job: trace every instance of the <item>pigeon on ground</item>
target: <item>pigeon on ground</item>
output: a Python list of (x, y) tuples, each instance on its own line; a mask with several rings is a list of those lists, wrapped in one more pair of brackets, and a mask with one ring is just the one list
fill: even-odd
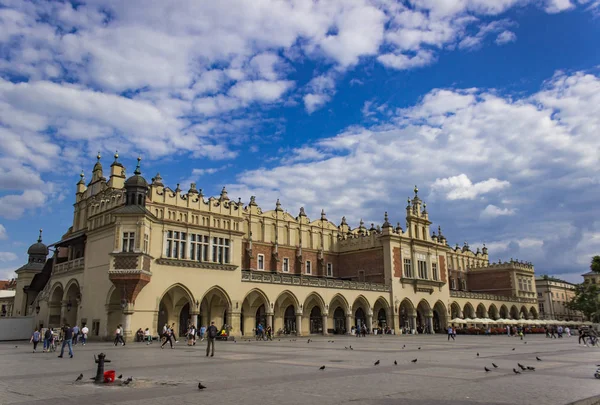
[(407, 345), (403, 345), (402, 349), (404, 349), (406, 346)]
[(373, 364), (376, 366), (380, 364), (380, 360), (378, 360)]
[(324, 370), (325, 369), (325, 365), (324, 365), (320, 367), (319, 370)]
[(485, 371), (487, 372), (491, 371), (491, 370), (484, 366)]
[(116, 378), (121, 379), (122, 379), (123, 375), (121, 374)]
[(75, 381), (77, 382), (82, 380), (83, 378), (83, 374), (80, 374), (76, 379)]
[(332, 343), (334, 343), (333, 339), (331, 342)]
[(527, 341), (525, 341), (524, 344), (527, 344)]
[(514, 368), (513, 367), (513, 372), (516, 374), (521, 374), (521, 372), (517, 370)]
[(18, 346), (15, 346), (15, 348), (18, 348)]
[(415, 363), (416, 363), (418, 359), (415, 359), (410, 362)]
[(133, 380), (132, 377), (130, 377), (122, 383), (124, 384), (122, 385), (128, 385)]
[(538, 361), (542, 361), (542, 359), (540, 359), (540, 358), (536, 356), (536, 360)]
[(515, 351), (515, 348), (512, 348), (512, 351)]
[(477, 352), (477, 357), (479, 357), (479, 352)]
[(350, 350), (354, 350), (351, 345), (350, 347), (349, 345), (349, 348)]
[(395, 359), (394, 364), (395, 365), (397, 365), (397, 361)]
[(494, 368), (498, 368), (498, 366), (494, 363), (492, 363), (492, 364)]
[(205, 389), (208, 387), (204, 386), (200, 381), (198, 384), (198, 389), (203, 390), (201, 389)]
[(523, 365), (519, 363), (517, 364), (520, 369), (522, 370), (526, 370), (526, 367)]
[(535, 371), (535, 367), (527, 366), (527, 368), (526, 366), (527, 370), (531, 371)]
[(421, 347), (418, 347), (418, 350), (421, 350)]

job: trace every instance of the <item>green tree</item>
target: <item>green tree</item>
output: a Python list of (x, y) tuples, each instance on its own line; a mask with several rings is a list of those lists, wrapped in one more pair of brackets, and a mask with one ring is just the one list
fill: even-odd
[(590, 267), (591, 271), (596, 273), (600, 273), (600, 255), (597, 255), (592, 258), (592, 259)]
[(581, 311), (588, 319), (594, 322), (600, 318), (600, 308), (599, 295), (600, 291), (597, 284), (583, 283), (576, 286), (576, 295), (571, 301), (566, 304), (567, 308), (577, 311)]

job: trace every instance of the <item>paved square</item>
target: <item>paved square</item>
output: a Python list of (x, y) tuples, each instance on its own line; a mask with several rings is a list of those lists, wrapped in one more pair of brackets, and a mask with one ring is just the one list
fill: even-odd
[[(594, 378), (595, 365), (600, 363), (600, 350), (578, 346), (576, 337), (554, 340), (538, 335), (526, 337), (527, 344), (517, 339), (504, 336), (458, 336), (455, 342), (447, 342), (444, 335), (422, 336), (325, 337), (299, 338), (295, 341), (285, 338), (271, 342), (217, 342), (215, 358), (205, 357), (203, 342), (192, 348), (180, 342), (175, 349), (160, 350), (158, 344), (149, 345), (134, 343), (116, 347), (108, 343), (92, 342), (85, 346), (75, 345), (75, 358), (58, 359), (56, 353), (32, 353), (31, 345), (24, 342), (0, 344), (0, 404), (110, 404), (133, 405), (218, 403), (263, 404), (338, 404), (358, 401), (363, 404), (563, 404), (600, 394), (600, 381)], [(128, 386), (98, 386), (89, 382), (96, 369), (92, 356), (104, 351), (112, 362), (106, 367), (135, 380)], [(537, 369), (516, 375), (511, 371), (520, 363)], [(209, 388), (201, 392), (197, 389), (198, 380)], [(82, 383), (73, 383), (80, 373), (85, 375)], [(484, 365), (493, 370), (486, 374)], [(375, 360), (380, 360), (380, 365), (374, 366)]]

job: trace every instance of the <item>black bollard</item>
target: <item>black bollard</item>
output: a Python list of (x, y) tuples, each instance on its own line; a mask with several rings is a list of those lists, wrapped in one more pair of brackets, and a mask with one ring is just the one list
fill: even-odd
[(94, 359), (96, 364), (98, 364), (96, 378), (95, 376), (94, 382), (97, 383), (103, 383), (104, 381), (104, 363), (106, 362), (110, 363), (112, 361), (104, 358), (107, 356), (103, 353), (100, 353), (96, 359), (96, 355), (94, 355)]

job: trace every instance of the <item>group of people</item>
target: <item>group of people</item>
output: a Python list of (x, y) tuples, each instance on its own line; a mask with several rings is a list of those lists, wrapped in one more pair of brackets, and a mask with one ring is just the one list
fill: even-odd
[(62, 341), (61, 352), (59, 358), (63, 358), (65, 347), (67, 346), (69, 350), (69, 354), (72, 359), (73, 355), (73, 351), (72, 346), (76, 345), (80, 341), (82, 345), (86, 345), (89, 329), (84, 322), (81, 328), (76, 325), (72, 327), (68, 324), (63, 325), (63, 326), (57, 334), (50, 328), (41, 329), (35, 328), (29, 342), (33, 344), (33, 352), (37, 352), (37, 347), (40, 342), (43, 342), (43, 352), (47, 352), (54, 351), (56, 347), (56, 343)]
[(269, 325), (265, 328), (260, 322), (254, 330), (256, 340), (271, 340), (272, 342), (272, 329), (270, 325)]

